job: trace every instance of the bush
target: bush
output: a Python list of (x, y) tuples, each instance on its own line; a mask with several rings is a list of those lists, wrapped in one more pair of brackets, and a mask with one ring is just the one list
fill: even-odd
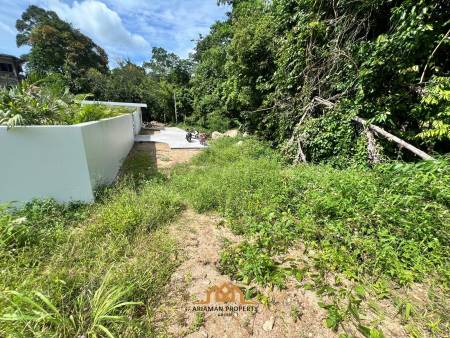
[[(449, 182), (448, 160), (410, 164), (386, 164), (373, 169), (352, 169), (338, 170), (328, 166), (288, 166), (265, 144), (252, 139), (244, 140), (242, 145), (237, 145), (238, 140), (225, 138), (215, 142), (210, 148), (194, 159), (195, 169), (190, 170), (183, 167), (174, 172), (171, 184), (185, 195), (195, 209), (201, 212), (215, 210), (227, 217), (233, 230), (248, 237), (250, 241), (222, 262), (225, 271), (238, 271), (233, 275), (250, 282), (253, 278), (260, 282), (269, 283), (270, 279), (255, 276), (252, 271), (244, 267), (246, 258), (255, 263), (254, 256), (270, 257), (285, 251), (299, 238), (318, 250), (314, 256), (317, 265), (326, 270), (343, 272), (352, 279), (384, 276), (402, 284), (409, 284), (415, 281), (421, 281), (432, 275), (447, 285), (450, 280), (448, 270), (449, 249), (447, 235), (450, 231)], [(227, 267), (235, 254), (238, 259), (235, 267)]]
[(228, 130), (230, 125), (230, 120), (219, 112), (213, 112), (207, 116), (207, 120), (206, 124), (208, 129), (215, 131), (223, 132)]
[(99, 120), (113, 117), (133, 112), (130, 109), (121, 107), (111, 107), (99, 104), (89, 104), (87, 105), (82, 105), (74, 112), (74, 116), (71, 118), (70, 123), (75, 124)]
[(81, 101), (90, 95), (81, 95), (75, 96), (69, 93), (67, 89), (63, 88), (57, 83), (52, 86), (48, 84), (42, 85), (47, 79), (37, 80), (32, 78), (21, 82), (18, 86), (10, 88), (0, 88), (0, 125), (4, 125), (9, 128), (21, 125), (39, 125), (74, 124), (98, 120), (132, 112), (130, 109), (121, 107), (110, 107), (99, 104), (87, 105), (81, 105)]
[(79, 222), (85, 217), (84, 206), (75, 203), (64, 205), (59, 204), (53, 200), (36, 200), (26, 204), (20, 210), (9, 209), (5, 206), (0, 209), (0, 248), (17, 250), (21, 248), (28, 249), (43, 242), (46, 243), (45, 249), (49, 250), (57, 244), (59, 236), (63, 236), (66, 227), (68, 226), (67, 221), (69, 219), (73, 222)]

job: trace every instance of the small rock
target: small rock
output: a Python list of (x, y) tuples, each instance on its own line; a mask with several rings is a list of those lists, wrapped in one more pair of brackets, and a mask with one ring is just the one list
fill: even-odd
[(228, 130), (224, 135), (229, 137), (233, 137), (233, 138), (238, 136), (239, 135), (239, 131), (236, 129), (231, 129), (233, 130)]
[(246, 132), (244, 132), (243, 137), (247, 137), (250, 135)]
[(208, 333), (206, 331), (202, 331), (201, 334), (206, 338), (208, 338)]
[(243, 145), (243, 141), (240, 141), (236, 143), (236, 147), (237, 146), (239, 147)]
[(274, 325), (274, 318), (273, 315), (270, 319), (263, 324), (263, 330), (267, 332), (271, 331), (273, 329)]
[(216, 140), (220, 138), (224, 137), (224, 134), (221, 133), (217, 131), (214, 131), (211, 136), (212, 139), (215, 140)]

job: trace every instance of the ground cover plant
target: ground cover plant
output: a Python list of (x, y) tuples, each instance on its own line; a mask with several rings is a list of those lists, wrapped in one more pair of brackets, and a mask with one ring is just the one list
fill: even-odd
[(373, 168), (355, 167), (340, 170), (326, 165), (289, 165), (280, 154), (265, 143), (252, 138), (225, 138), (217, 141), (187, 164), (174, 168), (168, 178), (149, 167), (153, 164), (138, 152), (132, 153), (123, 170), (124, 177), (113, 187), (99, 193), (95, 205), (60, 205), (51, 201), (37, 201), (13, 212), (1, 211), (0, 278), (0, 335), (5, 336), (151, 336), (157, 334), (153, 320), (153, 312), (179, 262), (177, 239), (170, 236), (165, 226), (188, 205), (199, 212), (217, 212), (225, 217), (227, 226), (242, 238), (240, 243), (224, 242), (220, 260), (220, 271), (247, 286), (247, 295), (270, 307), (266, 288), (285, 288), (293, 281), (297, 287), (313, 290), (320, 296), (320, 304), (327, 312), (326, 326), (344, 335), (353, 329), (368, 337), (382, 337), (382, 319), (398, 316), (409, 334), (414, 337), (447, 335), (449, 331), (449, 263), (450, 175), (448, 158), (415, 164), (394, 163), (378, 165)]
[(125, 170), (122, 179), (113, 187), (100, 192), (94, 205), (72, 205), (62, 206), (52, 201), (35, 201), (16, 211), (1, 209), (0, 214), (0, 231), (2, 240), (0, 244), (0, 335), (6, 337), (55, 336), (59, 337), (78, 336), (98, 337), (103, 336), (154, 336), (151, 313), (164, 291), (164, 287), (178, 263), (176, 240), (170, 237), (163, 225), (173, 219), (184, 207), (177, 195), (164, 188), (161, 178), (153, 178), (150, 174), (145, 181), (139, 176), (140, 184)]
[[(377, 328), (377, 321), (369, 323), (360, 320), (372, 299), (387, 299), (397, 308), (408, 331), (413, 336), (433, 335), (442, 337), (449, 333), (448, 302), (449, 291), (450, 173), (448, 159), (416, 164), (384, 164), (373, 169), (357, 168), (338, 170), (328, 166), (301, 165), (293, 167), (284, 163), (280, 156), (263, 143), (252, 139), (243, 141), (223, 139), (194, 159), (195, 170), (182, 166), (171, 175), (171, 183), (179, 192), (188, 192), (190, 204), (199, 212), (217, 211), (227, 217), (229, 225), (235, 232), (244, 236), (245, 240), (238, 245), (226, 243), (221, 258), (221, 268), (223, 272), (249, 285), (284, 287), (288, 278), (296, 278), (302, 287), (315, 289), (323, 298), (322, 306), (328, 310), (327, 325), (333, 329), (345, 328), (352, 321), (364, 335), (370, 336), (383, 335)], [(402, 291), (414, 289), (418, 285), (425, 285), (426, 292), (419, 302)], [(299, 246), (303, 248), (294, 260), (286, 259), (286, 253)]]

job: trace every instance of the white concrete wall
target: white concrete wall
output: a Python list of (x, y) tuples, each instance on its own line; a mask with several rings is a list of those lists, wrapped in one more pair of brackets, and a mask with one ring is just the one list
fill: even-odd
[(141, 103), (129, 103), (121, 102), (99, 101), (94, 101), (84, 100), (80, 102), (84, 105), (91, 104), (98, 104), (110, 106), (114, 106), (125, 107), (135, 109), (135, 110), (132, 115), (133, 119), (133, 125), (134, 135), (138, 135), (140, 133), (142, 126), (142, 108), (147, 108), (147, 104)]
[(88, 167), (87, 165), (81, 128), (73, 126), (46, 126), (18, 127), (8, 130), (0, 125), (0, 203), (11, 202), (25, 202), (37, 198), (53, 198), (60, 202), (73, 201), (79, 200), (89, 202), (93, 200), (93, 196)]
[(15, 201), (21, 203), (29, 201), (35, 198), (53, 198), (60, 202), (78, 201), (93, 202), (95, 189), (102, 185), (111, 183), (115, 178), (123, 161), (134, 144), (133, 119), (132, 114), (112, 118), (70, 126), (36, 126), (16, 127), (9, 130), (5, 127), (0, 126), (0, 204)]
[(139, 106), (133, 114), (132, 113), (133, 121), (133, 126), (134, 134), (135, 136), (139, 134), (141, 130), (142, 126), (142, 111), (140, 107)]
[(79, 125), (82, 133), (86, 158), (91, 184), (94, 189), (100, 186), (112, 183), (117, 175), (123, 162), (134, 144), (133, 123), (132, 115), (129, 114), (121, 116), (99, 121), (85, 123)]

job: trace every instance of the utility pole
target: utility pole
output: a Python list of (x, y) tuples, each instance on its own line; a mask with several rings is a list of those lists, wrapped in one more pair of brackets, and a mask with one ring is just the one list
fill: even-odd
[(176, 124), (178, 123), (177, 118), (177, 107), (176, 94), (175, 89), (173, 93), (174, 98), (174, 102), (175, 116)]

